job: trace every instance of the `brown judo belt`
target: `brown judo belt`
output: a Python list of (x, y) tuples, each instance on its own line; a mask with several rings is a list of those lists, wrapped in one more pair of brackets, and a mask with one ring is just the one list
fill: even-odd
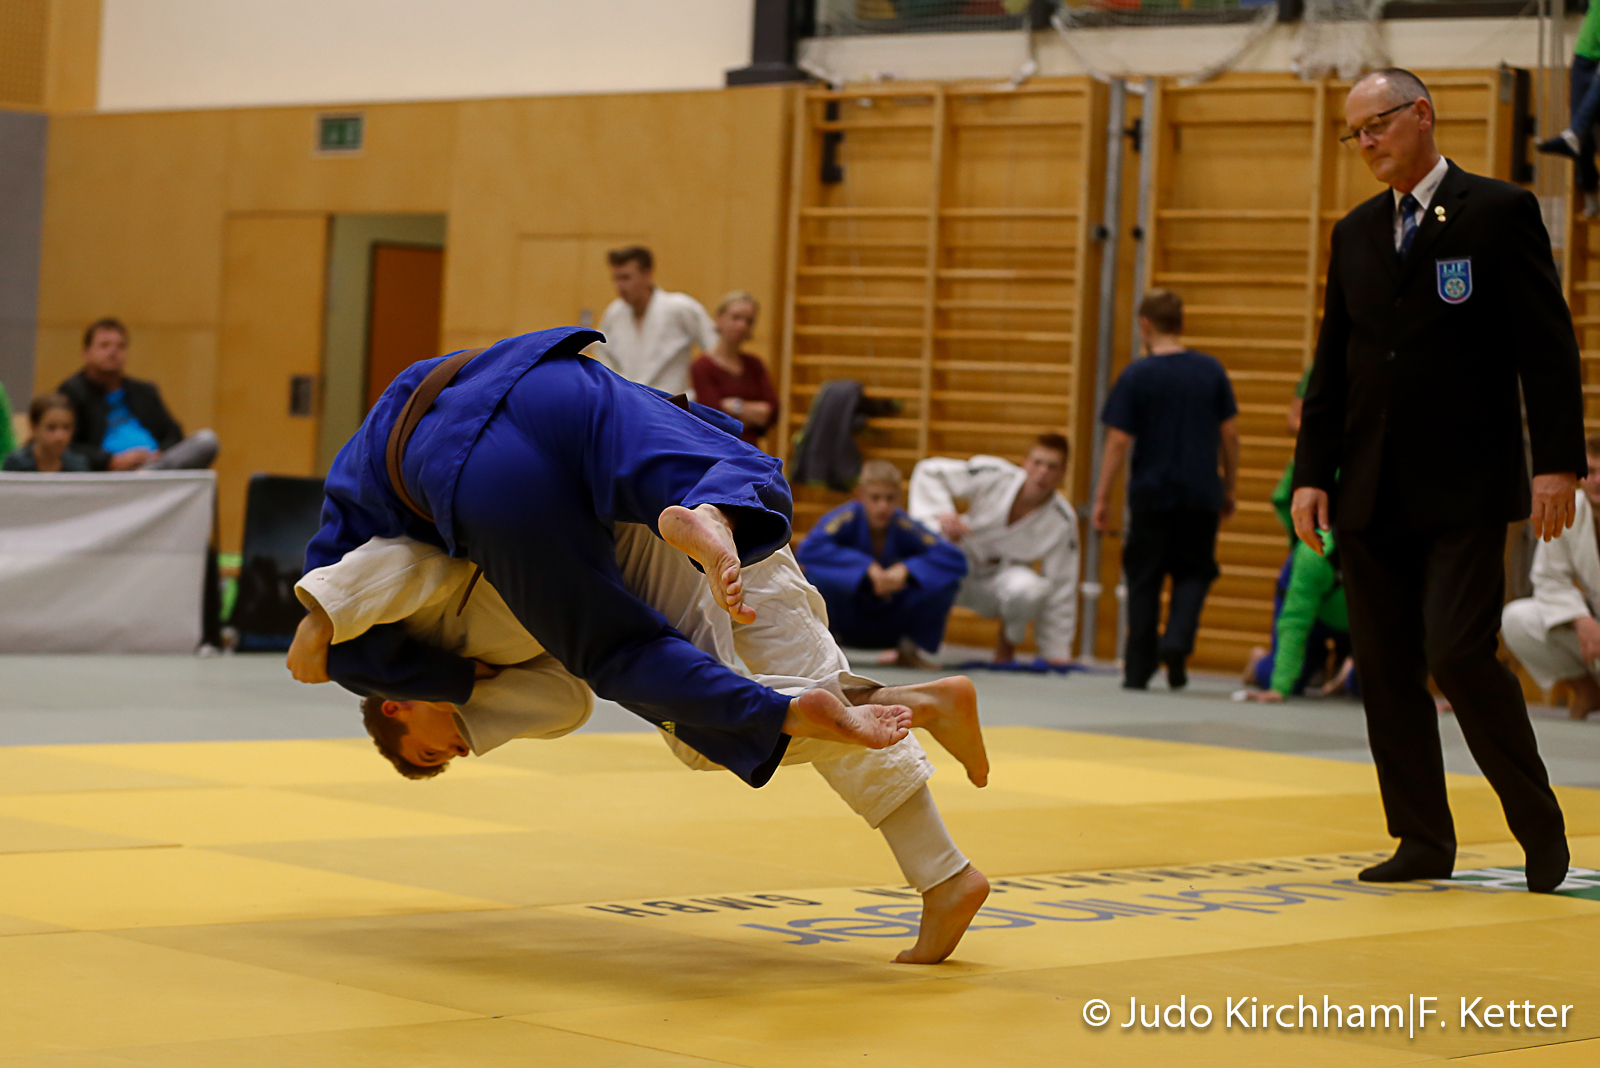
[[(439, 364), (425, 377), (408, 399), (391, 429), (386, 446), (386, 466), (391, 487), (402, 503), (419, 517), (431, 524), (435, 518), (416, 502), (405, 485), (401, 467), (407, 445), (418, 425), (442, 392), (468, 362), (486, 350), (479, 348), (458, 353)], [(476, 569), (465, 590), (456, 611), (457, 616), (461, 615), (472, 592), (482, 574), (482, 566)]]

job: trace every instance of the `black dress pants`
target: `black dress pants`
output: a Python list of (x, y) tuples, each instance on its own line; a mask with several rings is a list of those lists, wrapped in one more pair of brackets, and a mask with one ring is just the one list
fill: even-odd
[[(1193, 651), (1201, 611), (1207, 593), (1218, 572), (1214, 553), (1220, 513), (1204, 509), (1133, 510), (1123, 550), (1123, 566), (1127, 590), (1128, 633), (1124, 657), (1124, 679), (1127, 686), (1144, 687), (1162, 662), (1186, 659)], [(1161, 589), (1168, 574), (1173, 580), (1166, 630), (1159, 635)]]
[(1373, 754), (1390, 835), (1452, 861), (1457, 844), (1447, 796), (1436, 706), (1426, 684), (1430, 672), (1451, 705), (1474, 759), (1501, 800), (1510, 829), (1527, 851), (1545, 848), (1564, 836), (1564, 820), (1538, 751), (1521, 688), (1512, 672), (1496, 656), (1503, 597), (1506, 523), (1492, 523), (1427, 534), (1393, 526), (1338, 534), (1353, 644)]

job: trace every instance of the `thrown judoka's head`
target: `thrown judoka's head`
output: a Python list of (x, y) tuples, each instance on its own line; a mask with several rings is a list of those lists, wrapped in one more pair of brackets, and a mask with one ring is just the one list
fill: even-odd
[(1065, 437), (1059, 434), (1042, 434), (1036, 439), (1022, 465), (1026, 478), (1025, 488), (1031, 492), (1030, 497), (1046, 497), (1060, 488), (1066, 478), (1069, 445)]
[(410, 779), (426, 779), (440, 774), (455, 757), (470, 755), (470, 750), (457, 725), (455, 705), (447, 702), (396, 701), (370, 695), (362, 700), (363, 722), (380, 753), (391, 762), (399, 773)]
[(1587, 437), (1586, 448), (1588, 461), (1587, 474), (1580, 484), (1585, 495), (1593, 506), (1600, 507), (1600, 433)]
[(870, 530), (874, 533), (880, 533), (886, 530), (900, 505), (902, 492), (902, 476), (898, 468), (888, 460), (868, 460), (863, 466), (855, 491), (856, 497), (864, 506)]

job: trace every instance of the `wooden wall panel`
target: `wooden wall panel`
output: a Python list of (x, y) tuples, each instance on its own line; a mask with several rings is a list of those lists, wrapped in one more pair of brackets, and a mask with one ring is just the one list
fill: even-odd
[(315, 472), (317, 443), (316, 419), (289, 413), (291, 376), (317, 375), (320, 369), (327, 256), (327, 216), (320, 213), (230, 215), (225, 226), (217, 406), (214, 426), (221, 443), (217, 464), (220, 545), (227, 551), (238, 551), (243, 523), (246, 485), (251, 474), (311, 475)]

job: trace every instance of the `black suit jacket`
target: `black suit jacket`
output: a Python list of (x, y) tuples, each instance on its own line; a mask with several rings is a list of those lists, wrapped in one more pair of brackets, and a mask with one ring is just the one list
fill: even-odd
[(1467, 173), (1451, 163), (1403, 262), (1394, 249), (1395, 198), (1389, 189), (1355, 208), (1334, 227), (1323, 321), (1296, 449), (1294, 486), (1323, 488), (1335, 498), (1335, 526), (1352, 531), (1393, 522), (1424, 531), (1524, 519), (1532, 505), (1517, 384), (1525, 397), (1534, 474), (1586, 471), (1580, 363), (1576, 338), (1535, 196), (1515, 185)]
[[(100, 447), (106, 433), (109, 411), (105, 391), (81, 371), (62, 382), (58, 389), (74, 403), (76, 420), (73, 443), (89, 456), (96, 470), (105, 470), (110, 459)], [(156, 440), (161, 450), (168, 449), (184, 438), (181, 427), (168, 410), (155, 384), (147, 381), (125, 377), (123, 381), (126, 401), (130, 411)]]

